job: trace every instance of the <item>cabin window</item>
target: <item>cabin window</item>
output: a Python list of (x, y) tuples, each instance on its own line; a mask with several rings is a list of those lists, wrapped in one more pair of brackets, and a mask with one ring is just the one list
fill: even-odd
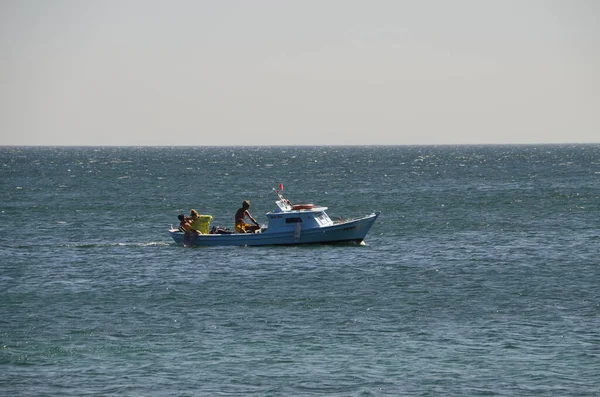
[(301, 223), (302, 221), (303, 220), (299, 217), (290, 217), (285, 219), (286, 223)]

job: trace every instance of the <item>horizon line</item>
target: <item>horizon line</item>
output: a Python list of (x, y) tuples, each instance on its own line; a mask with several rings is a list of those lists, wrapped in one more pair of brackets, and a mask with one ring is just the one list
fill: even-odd
[(590, 145), (600, 145), (600, 142), (550, 142), (541, 143), (460, 143), (420, 144), (324, 144), (320, 145), (316, 144), (252, 144), (224, 145), (217, 144), (213, 145), (149, 145), (143, 144), (139, 145), (133, 144), (129, 145), (109, 144), (103, 144), (99, 145), (95, 144), (42, 144), (38, 145), (24, 144), (0, 144), (0, 148), (237, 148), (262, 148), (260, 147), (269, 148), (283, 147), (287, 148), (294, 147), (414, 147), (467, 146), (558, 146), (573, 145), (577, 146)]

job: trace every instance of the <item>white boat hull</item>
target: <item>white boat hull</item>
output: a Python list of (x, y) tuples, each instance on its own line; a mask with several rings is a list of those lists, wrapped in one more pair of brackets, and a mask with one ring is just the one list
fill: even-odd
[(176, 243), (188, 246), (247, 246), (280, 245), (319, 244), (329, 244), (350, 242), (361, 243), (364, 239), (378, 216), (379, 212), (357, 219), (338, 223), (328, 226), (290, 231), (272, 231), (268, 229), (261, 233), (208, 234), (194, 235), (186, 235), (176, 229), (170, 230), (171, 235)]

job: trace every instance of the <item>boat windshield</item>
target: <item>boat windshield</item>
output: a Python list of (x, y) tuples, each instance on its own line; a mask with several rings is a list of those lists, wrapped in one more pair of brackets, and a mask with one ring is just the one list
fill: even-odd
[(325, 225), (329, 223), (330, 221), (330, 220), (328, 216), (325, 212), (320, 212), (316, 214), (315, 213), (315, 218), (320, 224)]

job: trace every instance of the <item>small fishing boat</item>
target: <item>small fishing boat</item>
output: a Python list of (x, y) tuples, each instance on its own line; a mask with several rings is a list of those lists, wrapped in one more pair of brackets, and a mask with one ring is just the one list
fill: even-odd
[(290, 201), (283, 197), (281, 184), (279, 190), (273, 189), (277, 195), (276, 209), (267, 213), (268, 225), (253, 233), (209, 234), (184, 233), (178, 229), (171, 228), (170, 233), (175, 242), (187, 246), (251, 246), (274, 245), (323, 244), (346, 243), (362, 243), (379, 214), (379, 211), (360, 218), (350, 220), (334, 221), (328, 216), (326, 207), (310, 204), (299, 204), (293, 205)]

